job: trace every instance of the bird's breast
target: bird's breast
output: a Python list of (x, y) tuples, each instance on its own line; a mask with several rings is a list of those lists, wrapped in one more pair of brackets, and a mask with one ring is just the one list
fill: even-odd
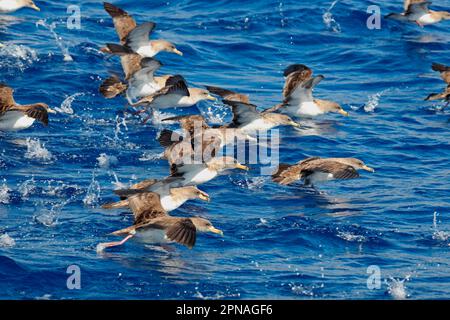
[(4, 115), (0, 117), (0, 131), (16, 131), (26, 129), (28, 128), (34, 123), (35, 119), (30, 117), (19, 111), (9, 111), (4, 114)]

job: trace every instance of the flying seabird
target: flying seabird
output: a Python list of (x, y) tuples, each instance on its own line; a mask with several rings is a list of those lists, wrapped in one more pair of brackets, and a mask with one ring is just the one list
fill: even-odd
[[(172, 211), (178, 208), (183, 205), (186, 201), (191, 200), (199, 199), (205, 201), (210, 201), (210, 196), (205, 192), (200, 190), (194, 186), (188, 186), (184, 187), (167, 189), (169, 190), (162, 193), (160, 189), (161, 194), (157, 192), (160, 197), (160, 202), (163, 209), (168, 212)], [(102, 204), (102, 208), (107, 209), (112, 209), (125, 208), (130, 206), (130, 201), (133, 201), (129, 198), (116, 202), (103, 205)], [(133, 186), (138, 188), (140, 189), (135, 189), (138, 194), (143, 187), (149, 186), (147, 179), (145, 185), (141, 184), (140, 186)]]
[(352, 179), (360, 177), (357, 170), (365, 170), (370, 172), (374, 172), (374, 169), (367, 166), (361, 160), (354, 158), (330, 158), (310, 157), (294, 165), (284, 164), (280, 164), (278, 170), (272, 177), (274, 182), (276, 182), (282, 185), (288, 185), (298, 180), (303, 180), (306, 186), (313, 186), (317, 183), (338, 179)]
[(31, 0), (0, 0), (0, 13), (9, 13), (14, 12), (25, 7), (27, 7), (33, 9), (40, 12), (40, 8)]
[(145, 122), (152, 116), (152, 112), (156, 109), (162, 109), (184, 107), (190, 107), (195, 105), (202, 100), (211, 100), (215, 102), (216, 98), (212, 97), (208, 91), (200, 88), (188, 88), (186, 81), (181, 75), (176, 75), (168, 78), (166, 82), (166, 86), (153, 94), (145, 97), (134, 103), (129, 104), (134, 107), (145, 107), (140, 113), (147, 111), (150, 107), (151, 113), (144, 122)]
[(287, 125), (297, 127), (301, 125), (292, 120), (289, 116), (272, 112), (268, 110), (258, 111), (256, 105), (251, 104), (248, 96), (226, 89), (210, 86), (206, 86), (207, 89), (214, 94), (221, 96), (224, 100), (222, 102), (232, 107), (233, 119), (231, 123), (225, 126), (227, 128), (235, 128), (246, 134), (253, 134), (259, 130), (268, 130), (281, 125)]
[(203, 156), (208, 155), (213, 156), (226, 145), (230, 143), (234, 143), (236, 138), (239, 141), (245, 140), (250, 141), (257, 141), (255, 138), (248, 135), (238, 128), (230, 128), (227, 126), (212, 127), (208, 125), (204, 117), (200, 115), (182, 115), (163, 119), (163, 121), (178, 121), (183, 131), (183, 135), (180, 136), (173, 132), (166, 129), (162, 131), (158, 139), (161, 145), (166, 148), (165, 153), (168, 159), (172, 158), (167, 154), (171, 155), (175, 154), (178, 159), (183, 158), (179, 156), (180, 152), (185, 153), (186, 150), (194, 154), (200, 150)]
[(109, 247), (120, 246), (133, 237), (137, 238), (143, 242), (148, 243), (159, 243), (176, 242), (186, 246), (191, 249), (195, 245), (197, 232), (208, 232), (223, 235), (222, 231), (214, 227), (211, 222), (203, 218), (197, 217), (186, 218), (170, 216), (162, 206), (160, 197), (157, 193), (149, 192), (132, 195), (127, 201), (134, 215), (134, 223), (130, 227), (113, 232), (112, 235), (121, 236), (126, 236), (121, 241), (104, 243), (100, 243), (97, 247), (97, 251), (100, 252)]
[(450, 103), (450, 67), (441, 64), (435, 63), (432, 64), (432, 69), (435, 71), (440, 72), (442, 79), (446, 82), (447, 86), (445, 90), (441, 93), (434, 93), (429, 95), (425, 100), (444, 100), (447, 102), (445, 107), (447, 107)]
[(183, 185), (199, 185), (208, 182), (216, 177), (225, 170), (232, 169), (238, 169), (248, 171), (248, 167), (239, 163), (235, 158), (227, 156), (221, 157), (214, 157), (205, 162), (195, 163), (197, 162), (192, 163), (174, 164), (171, 165), (171, 177), (176, 178), (183, 178)]
[(439, 72), (441, 74), (442, 80), (444, 80), (446, 84), (447, 82), (447, 87), (443, 92), (439, 93), (433, 93), (428, 96), (425, 100), (443, 100), (447, 102), (445, 106), (446, 108), (450, 103), (450, 67), (444, 65), (439, 63), (433, 63), (432, 67), (431, 68), (435, 71)]
[(167, 177), (161, 180), (153, 179), (148, 179), (140, 182), (127, 189), (114, 190), (114, 193), (121, 197), (122, 200), (134, 194), (145, 192), (154, 192), (163, 195), (169, 194), (171, 189), (189, 186), (196, 186), (208, 182), (216, 177), (225, 170), (232, 169), (239, 169), (249, 171), (248, 167), (241, 164), (234, 158), (224, 156), (226, 157), (214, 157), (206, 161), (194, 162), (183, 164), (172, 163), (170, 167), (170, 176)]
[(136, 59), (127, 59), (125, 62), (126, 73), (124, 82), (121, 81), (119, 77), (115, 75), (105, 80), (100, 86), (99, 90), (105, 98), (109, 99), (114, 98), (120, 94), (126, 93), (127, 101), (131, 103), (136, 100), (153, 94), (165, 87), (167, 80), (171, 77), (170, 75), (160, 76), (155, 76), (154, 74), (163, 64), (154, 58), (143, 58), (138, 55), (134, 54), (133, 55), (137, 56)]
[(56, 113), (54, 110), (50, 109), (48, 105), (44, 103), (38, 103), (26, 105), (20, 105), (15, 102), (13, 95), (14, 90), (5, 84), (0, 84), (0, 131), (16, 131), (29, 128), (34, 122), (36, 120), (38, 120), (46, 126), (48, 125), (48, 113)]
[(429, 9), (429, 5), (431, 5), (431, 2), (423, 0), (404, 0), (404, 12), (399, 14), (397, 13), (390, 13), (385, 17), (401, 21), (410, 22), (414, 22), (421, 27), (428, 25), (437, 23), (443, 20), (450, 20), (450, 12), (444, 11), (434, 11)]
[(253, 134), (258, 131), (265, 130), (267, 131), (281, 125), (289, 126), (300, 127), (300, 124), (294, 121), (287, 115), (271, 112), (267, 110), (260, 112), (257, 110), (257, 106), (252, 104), (242, 102), (227, 100), (223, 100), (224, 103), (232, 107), (233, 119), (231, 123), (226, 128), (238, 128), (242, 133)]
[(149, 36), (156, 26), (155, 22), (149, 22), (138, 25), (134, 19), (127, 12), (120, 8), (109, 3), (104, 2), (104, 8), (113, 19), (114, 25), (120, 40), (120, 44), (107, 44), (106, 48), (102, 48), (101, 51), (114, 54), (136, 53), (144, 57), (152, 57), (163, 51), (171, 52), (180, 55), (184, 55), (171, 43), (163, 39), (149, 41)]
[(284, 71), (284, 75), (286, 78), (283, 93), (284, 101), (280, 104), (267, 110), (267, 112), (274, 112), (276, 111), (287, 114), (293, 117), (305, 116), (308, 117), (313, 117), (330, 112), (348, 116), (348, 113), (337, 103), (329, 100), (313, 99), (313, 88), (325, 78), (322, 74), (312, 78), (312, 70), (304, 64), (295, 64), (287, 67)]

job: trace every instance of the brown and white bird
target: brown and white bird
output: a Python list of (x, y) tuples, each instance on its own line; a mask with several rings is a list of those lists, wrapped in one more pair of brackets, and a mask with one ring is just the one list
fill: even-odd
[(284, 75), (286, 78), (283, 93), (284, 101), (280, 104), (267, 110), (269, 112), (275, 112), (275, 111), (287, 114), (293, 117), (313, 117), (328, 113), (338, 113), (348, 117), (348, 113), (337, 103), (333, 101), (318, 99), (313, 98), (313, 88), (325, 78), (322, 74), (312, 78), (313, 71), (310, 68), (302, 64), (295, 64), (287, 67), (284, 71)]
[(445, 90), (443, 92), (430, 94), (425, 100), (443, 100), (447, 102), (445, 107), (447, 107), (450, 103), (450, 67), (437, 63), (433, 63), (431, 68), (435, 71), (439, 72), (443, 80), (446, 82), (447, 86)]
[(281, 125), (299, 127), (301, 125), (292, 120), (289, 116), (277, 113), (271, 112), (268, 110), (258, 111), (256, 105), (251, 104), (248, 96), (229, 90), (211, 86), (205, 86), (212, 93), (220, 96), (223, 98), (223, 102), (232, 107), (233, 118), (232, 122), (223, 127), (239, 129), (242, 133), (249, 134), (254, 134), (259, 131), (267, 131)]
[(274, 182), (276, 182), (282, 185), (288, 185), (298, 180), (303, 180), (306, 186), (313, 186), (317, 183), (338, 179), (344, 180), (358, 178), (359, 174), (357, 170), (365, 170), (370, 172), (374, 172), (374, 169), (369, 167), (361, 160), (354, 158), (330, 158), (310, 157), (294, 165), (280, 164), (278, 170), (272, 177)]
[(40, 12), (40, 8), (31, 0), (0, 0), (0, 13), (11, 13), (23, 8), (30, 8)]
[(170, 170), (170, 175), (162, 180), (148, 179), (140, 182), (127, 189), (115, 190), (114, 193), (121, 197), (123, 200), (134, 194), (145, 192), (154, 192), (163, 195), (170, 194), (170, 189), (188, 186), (196, 186), (210, 181), (226, 170), (233, 169), (239, 169), (249, 171), (248, 167), (241, 164), (235, 159), (231, 157), (214, 157), (206, 161), (200, 161), (181, 163), (175, 160), (171, 165)]
[(121, 81), (118, 76), (113, 76), (105, 80), (100, 86), (99, 90), (105, 98), (109, 99), (114, 98), (119, 95), (125, 93), (127, 99), (130, 104), (136, 100), (153, 94), (165, 87), (168, 79), (172, 76), (168, 75), (162, 76), (155, 76), (155, 72), (163, 65), (158, 60), (151, 58), (144, 58), (135, 54), (131, 54), (135, 56), (135, 59), (126, 59), (124, 63), (126, 72), (125, 81)]
[(140, 113), (150, 110), (150, 115), (143, 121), (145, 122), (152, 117), (154, 110), (159, 110), (171, 108), (186, 107), (191, 107), (204, 100), (216, 100), (207, 90), (196, 88), (188, 88), (186, 81), (181, 75), (170, 76), (166, 81), (166, 86), (153, 94), (145, 97), (134, 103), (129, 104), (134, 107), (144, 107), (139, 113)]
[(15, 102), (13, 95), (14, 90), (5, 84), (0, 84), (0, 131), (17, 131), (29, 128), (37, 120), (41, 122), (46, 126), (48, 125), (48, 113), (57, 113), (51, 109), (46, 103), (37, 103), (25, 105), (20, 105)]
[(222, 231), (214, 227), (210, 221), (199, 217), (184, 218), (170, 216), (162, 206), (160, 197), (157, 193), (149, 192), (145, 192), (130, 196), (127, 201), (134, 215), (134, 223), (130, 227), (113, 232), (112, 235), (121, 236), (125, 237), (120, 241), (114, 242), (100, 243), (97, 247), (97, 251), (100, 252), (107, 248), (111, 247), (120, 246), (130, 239), (134, 237), (145, 243), (156, 243), (161, 244), (175, 242), (191, 248), (195, 245), (197, 232), (208, 232), (223, 235)]
[(153, 57), (162, 51), (171, 52), (182, 56), (182, 52), (177, 49), (173, 44), (165, 40), (160, 39), (156, 40), (149, 40), (150, 35), (157, 24), (149, 22), (137, 25), (135, 20), (127, 12), (120, 8), (109, 3), (105, 2), (104, 4), (104, 8), (113, 19), (114, 25), (120, 40), (120, 44), (107, 44), (107, 47), (102, 49), (102, 52), (116, 54), (136, 53), (144, 57)]
[(210, 155), (213, 157), (225, 146), (236, 141), (258, 141), (254, 137), (250, 136), (238, 128), (230, 128), (227, 126), (212, 127), (208, 125), (204, 117), (200, 115), (182, 115), (163, 119), (163, 121), (175, 121), (179, 122), (183, 132), (181, 136), (176, 133), (166, 129), (162, 131), (158, 139), (161, 145), (166, 148), (165, 153), (166, 158), (169, 159), (169, 164), (171, 159), (175, 154), (177, 159), (184, 158), (180, 155), (186, 156), (186, 151), (193, 155), (197, 152), (201, 152), (201, 156)]
[(422, 27), (426, 25), (434, 24), (442, 21), (443, 20), (450, 20), (450, 12), (444, 11), (436, 11), (428, 9), (430, 4), (431, 6), (431, 2), (424, 0), (404, 0), (404, 12), (399, 14), (397, 13), (390, 13), (385, 17), (388, 18), (406, 22), (413, 22)]
[[(211, 197), (205, 192), (201, 190), (194, 186), (185, 186), (187, 187), (173, 188), (169, 189), (165, 192), (158, 193), (160, 197), (160, 202), (163, 209), (168, 212), (175, 210), (181, 206), (186, 202), (190, 200), (194, 200), (198, 199), (209, 202)], [(130, 198), (129, 198), (116, 202), (115, 202), (102, 205), (102, 208), (107, 209), (113, 209), (126, 208), (130, 206)], [(136, 186), (134, 186), (136, 193), (140, 193), (142, 189), (136, 189)], [(140, 188), (144, 187), (141, 184)]]

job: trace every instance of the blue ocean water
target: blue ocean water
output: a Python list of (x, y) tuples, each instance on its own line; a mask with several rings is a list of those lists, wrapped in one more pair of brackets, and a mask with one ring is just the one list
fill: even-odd
[[(95, 249), (98, 242), (112, 241), (108, 233), (132, 224), (128, 211), (104, 211), (98, 205), (114, 199), (112, 190), (147, 177), (165, 177), (169, 171), (155, 136), (164, 126), (160, 122), (144, 125), (136, 118), (123, 112), (125, 99), (105, 100), (98, 92), (99, 84), (112, 73), (121, 73), (119, 60), (97, 52), (104, 43), (118, 41), (113, 26), (100, 1), (78, 0), (82, 14), (80, 30), (66, 28), (67, 6), (75, 1), (36, 1), (43, 11), (22, 10), (0, 18), (0, 60), (1, 80), (16, 89), (15, 96), (18, 103), (45, 102), (59, 111), (45, 128), (38, 123), (25, 131), (0, 135), (0, 299), (249, 299), (258, 298), (308, 299), (433, 299), (450, 297), (450, 200), (449, 183), (450, 132), (449, 111), (441, 110), (442, 104), (422, 101), (430, 93), (444, 89), (444, 84), (430, 68), (432, 62), (450, 63), (448, 56), (450, 35), (448, 22), (422, 28), (381, 19), (381, 30), (369, 30), (366, 26), (368, 4), (379, 4), (382, 14), (401, 11), (402, 1), (338, 1), (332, 6), (332, 0), (246, 2), (235, 0), (114, 1), (141, 22), (157, 21), (156, 37), (171, 40), (184, 53), (183, 57), (163, 53), (157, 57), (165, 64), (160, 73), (182, 73), (191, 85), (211, 84), (250, 94), (253, 102), (263, 108), (280, 102), (283, 83), (282, 70), (291, 63), (304, 63), (327, 78), (315, 90), (318, 97), (337, 101), (352, 114), (347, 118), (333, 115), (306, 122), (303, 131), (281, 128), (280, 160), (293, 163), (309, 156), (358, 157), (377, 170), (374, 174), (364, 172), (359, 180), (334, 182), (320, 186), (321, 194), (298, 186), (282, 187), (274, 184), (256, 168), (247, 173), (232, 172), (200, 187), (212, 196), (211, 203), (189, 202), (173, 214), (205, 216), (224, 232), (224, 237), (201, 234), (193, 251), (173, 244), (171, 251), (129, 242), (124, 246), (99, 255)], [(218, 122), (230, 120), (229, 110), (219, 104), (200, 103), (198, 110)], [(81, 290), (67, 289), (67, 268), (73, 264), (81, 269)], [(380, 283), (374, 290), (368, 289), (369, 272), (379, 271)], [(171, 111), (157, 117), (196, 112), (197, 108)], [(448, 0), (436, 0), (432, 6), (450, 9)]]

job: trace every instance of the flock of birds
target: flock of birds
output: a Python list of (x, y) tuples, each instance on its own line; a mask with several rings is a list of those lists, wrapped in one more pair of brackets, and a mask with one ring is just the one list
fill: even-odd
[[(121, 200), (103, 205), (105, 209), (129, 208), (134, 216), (134, 225), (111, 234), (124, 237), (120, 241), (101, 243), (96, 247), (98, 251), (121, 245), (133, 237), (148, 243), (176, 242), (191, 248), (195, 245), (197, 232), (223, 233), (208, 220), (198, 217), (179, 217), (168, 215), (187, 201), (197, 199), (210, 202), (210, 196), (196, 187), (213, 179), (224, 171), (232, 169), (250, 170), (247, 166), (228, 156), (220, 156), (220, 152), (225, 145), (239, 140), (257, 143), (258, 133), (280, 126), (300, 127), (296, 119), (304, 117), (314, 117), (328, 113), (336, 113), (348, 117), (348, 113), (336, 102), (313, 97), (313, 90), (325, 77), (321, 75), (314, 76), (310, 68), (302, 64), (289, 65), (284, 71), (285, 82), (283, 90), (283, 100), (275, 106), (262, 111), (245, 95), (218, 87), (192, 88), (181, 75), (158, 75), (154, 74), (164, 65), (154, 57), (163, 51), (183, 56), (182, 52), (173, 44), (163, 39), (149, 40), (150, 36), (155, 28), (155, 23), (149, 22), (138, 25), (131, 15), (119, 7), (105, 2), (103, 7), (111, 17), (120, 43), (110, 43), (99, 50), (104, 53), (119, 56), (124, 74), (123, 80), (116, 75), (107, 78), (98, 89), (105, 98), (112, 99), (121, 96), (125, 97), (132, 113), (138, 115), (146, 114), (144, 122), (152, 118), (154, 110), (189, 107), (203, 100), (217, 100), (217, 96), (230, 107), (234, 117), (230, 123), (222, 126), (210, 126), (204, 117), (199, 114), (171, 117), (162, 121), (178, 122), (182, 130), (181, 134), (164, 128), (157, 139), (165, 149), (164, 156), (170, 166), (170, 174), (162, 180), (150, 179), (138, 183), (127, 189), (114, 191)], [(282, 185), (289, 185), (302, 179), (307, 187), (318, 183), (338, 179), (353, 179), (359, 177), (358, 170), (375, 171), (357, 158), (329, 158), (311, 157), (292, 165), (280, 164), (272, 177), (273, 181)], [(48, 114), (54, 112), (48, 105), (41, 103), (26, 105), (17, 104), (13, 97), (13, 90), (5, 84), (0, 84), (0, 131), (14, 131), (26, 129), (36, 120), (48, 125)], [(422, 26), (450, 18), (450, 13), (428, 10), (429, 2), (417, 0), (405, 0), (405, 11), (400, 14), (391, 14), (386, 17), (415, 23)], [(450, 102), (450, 67), (435, 63), (431, 68), (440, 73), (447, 86), (443, 92), (430, 94), (425, 100), (444, 100), (447, 107)], [(40, 10), (31, 0), (0, 0), (0, 13), (8, 13), (24, 7)]]

